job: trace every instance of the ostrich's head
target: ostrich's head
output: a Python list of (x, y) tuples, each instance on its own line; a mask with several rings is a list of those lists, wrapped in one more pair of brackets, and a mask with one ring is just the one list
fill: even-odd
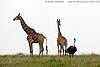
[(13, 21), (18, 20), (20, 20), (21, 17), (19, 12), (18, 16), (16, 16), (13, 20)]
[(75, 41), (76, 41), (75, 37), (74, 40)]

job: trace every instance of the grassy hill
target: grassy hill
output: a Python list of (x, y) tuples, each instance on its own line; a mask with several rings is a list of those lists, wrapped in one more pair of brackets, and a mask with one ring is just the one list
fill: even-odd
[(37, 55), (36, 55), (32, 58), (28, 55), (18, 54), (16, 55), (6, 55), (0, 56), (0, 67), (100, 67), (100, 55), (90, 54), (92, 55), (80, 55), (73, 57), (75, 58), (71, 58), (68, 56), (60, 56), (60, 57), (53, 55), (55, 56), (51, 55), (47, 56), (41, 56), (39, 59)]

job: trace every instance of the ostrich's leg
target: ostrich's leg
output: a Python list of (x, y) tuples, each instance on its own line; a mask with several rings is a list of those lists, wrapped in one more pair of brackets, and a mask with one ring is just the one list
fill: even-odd
[(72, 57), (74, 57), (74, 54), (72, 54)]
[(69, 57), (71, 57), (71, 53), (69, 53)]

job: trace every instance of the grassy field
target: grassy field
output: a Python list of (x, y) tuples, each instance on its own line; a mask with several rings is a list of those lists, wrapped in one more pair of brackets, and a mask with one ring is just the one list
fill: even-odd
[(90, 54), (92, 55), (80, 55), (73, 57), (75, 58), (71, 58), (68, 56), (59, 56), (61, 57), (51, 55), (49, 56), (41, 56), (39, 59), (37, 55), (36, 55), (32, 58), (28, 55), (18, 54), (16, 55), (4, 55), (0, 56), (0, 67), (100, 67), (100, 55)]

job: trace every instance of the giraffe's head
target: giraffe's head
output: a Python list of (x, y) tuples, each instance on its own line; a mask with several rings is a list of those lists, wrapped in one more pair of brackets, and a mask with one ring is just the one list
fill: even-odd
[(62, 26), (61, 25), (60, 23), (61, 23), (60, 19), (58, 20), (57, 18), (57, 22), (58, 26)]
[(21, 17), (19, 12), (18, 16), (16, 16), (13, 20), (13, 21), (18, 20), (20, 20)]

